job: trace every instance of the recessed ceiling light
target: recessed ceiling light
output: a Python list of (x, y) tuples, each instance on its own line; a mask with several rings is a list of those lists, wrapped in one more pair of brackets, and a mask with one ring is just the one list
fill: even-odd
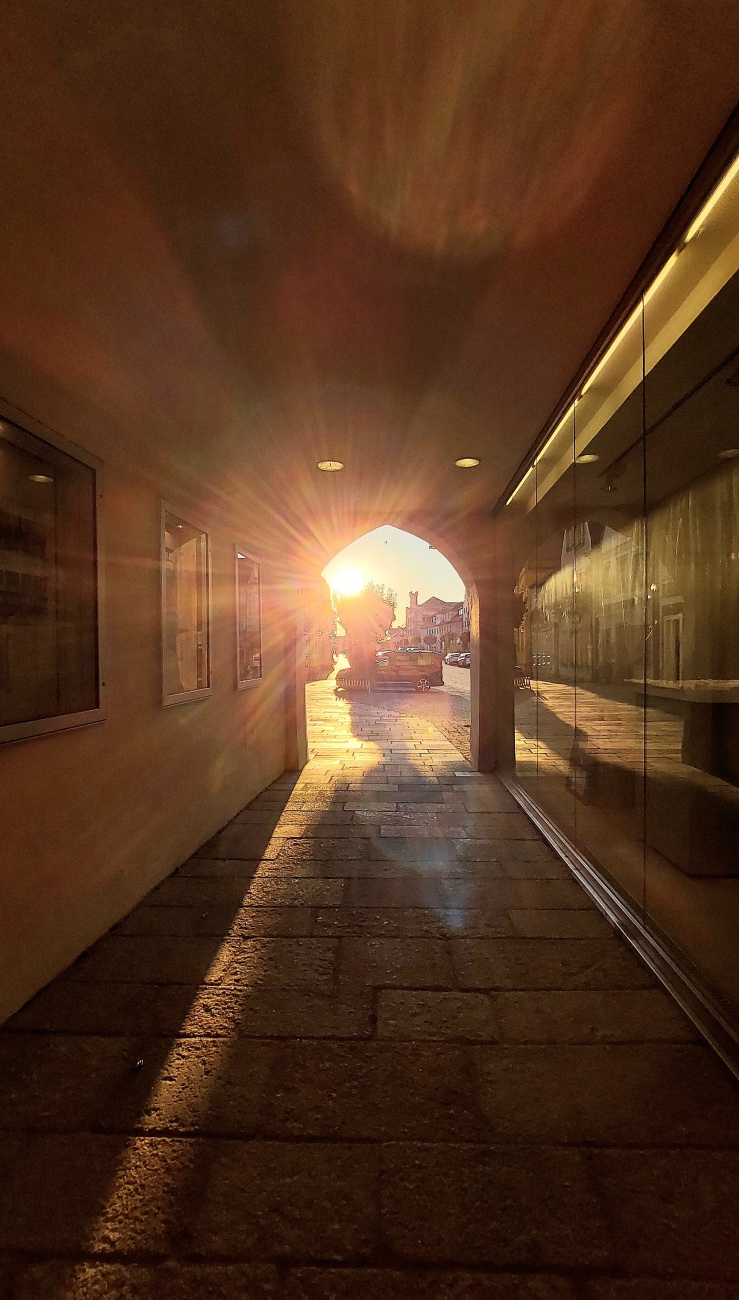
[(42, 474), (33, 474), (29, 476), (30, 481), (37, 483), (46, 484), (53, 482), (53, 478), (50, 476)]
[(729, 448), (718, 453), (719, 458), (728, 460), (739, 457), (739, 448)]
[(480, 464), (479, 458), (469, 457), (463, 457), (455, 461), (456, 467), (465, 468), (471, 468)]
[(595, 453), (581, 453), (575, 457), (575, 462), (578, 464), (588, 464), (593, 463), (599, 460), (599, 455)]
[(317, 463), (318, 469), (325, 472), (334, 472), (342, 470), (344, 467), (344, 463), (338, 460), (322, 460)]

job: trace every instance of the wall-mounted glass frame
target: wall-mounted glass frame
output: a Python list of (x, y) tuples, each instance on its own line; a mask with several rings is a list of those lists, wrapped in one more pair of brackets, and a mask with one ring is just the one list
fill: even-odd
[(236, 610), (236, 644), (237, 690), (250, 689), (258, 685), (263, 675), (262, 640), (261, 571), (260, 562), (242, 547), (237, 546), (235, 554)]
[(15, 741), (104, 720), (100, 643), (100, 548), (98, 506), (102, 493), (101, 462), (49, 430), (26, 419), (23, 428), (0, 407), (0, 742)]
[(208, 697), (211, 691), (211, 550), (209, 533), (205, 527), (166, 502), (161, 503), (162, 704), (167, 707)]

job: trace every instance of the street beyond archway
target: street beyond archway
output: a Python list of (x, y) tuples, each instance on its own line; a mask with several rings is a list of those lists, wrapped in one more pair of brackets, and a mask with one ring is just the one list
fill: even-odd
[[(470, 670), (444, 664), (444, 685), (423, 694), (409, 688), (398, 687), (372, 691), (357, 697), (364, 704), (387, 711), (390, 715), (419, 718), (426, 721), (452, 743), (467, 760), (471, 760), (470, 741)], [(333, 673), (329, 681), (313, 683), (308, 688), (310, 702), (327, 691), (334, 693)]]

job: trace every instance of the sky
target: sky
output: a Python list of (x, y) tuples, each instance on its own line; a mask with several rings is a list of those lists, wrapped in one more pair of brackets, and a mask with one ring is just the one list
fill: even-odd
[(374, 530), (348, 545), (331, 560), (321, 573), (331, 588), (337, 584), (338, 575), (345, 570), (357, 570), (366, 578), (390, 587), (398, 593), (395, 625), (404, 625), (409, 590), (418, 590), (419, 603), (432, 596), (451, 601), (463, 599), (465, 590), (463, 582), (453, 567), (439, 551), (431, 549), (428, 543), (413, 535), (388, 525)]

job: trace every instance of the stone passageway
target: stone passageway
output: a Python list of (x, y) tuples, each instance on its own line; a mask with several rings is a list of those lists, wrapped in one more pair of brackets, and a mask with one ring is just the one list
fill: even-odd
[(312, 759), (300, 776), (283, 776), (71, 968), (15, 1016), (0, 1036), (0, 1295), (5, 1300), (258, 1297), (285, 1300), (493, 1300), (723, 1300), (739, 1296), (736, 1205), (739, 1182), (739, 1107), (733, 1083), (678, 1010), (609, 927), (496, 779), (477, 775), (432, 722), (361, 701), (336, 700), (326, 683), (311, 688)]

